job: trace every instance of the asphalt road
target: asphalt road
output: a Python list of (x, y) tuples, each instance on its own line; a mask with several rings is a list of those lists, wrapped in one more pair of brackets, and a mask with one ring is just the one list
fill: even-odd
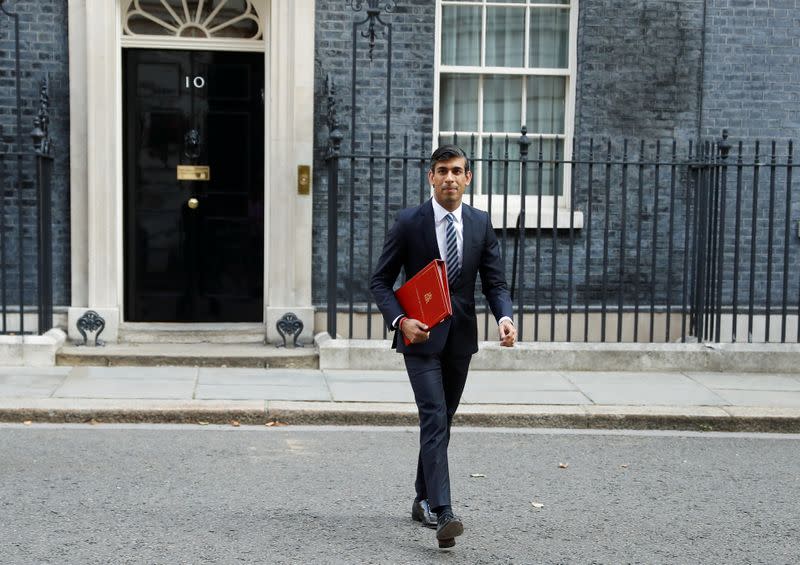
[(494, 563), (800, 563), (800, 435), (778, 435), (581, 432), (553, 430), (455, 430), (450, 446), (455, 511), (464, 519), (466, 531), (453, 551), (438, 551), (433, 532), (409, 520), (418, 435), (406, 428), (270, 428), (175, 426), (94, 426), (0, 425), (0, 563)]

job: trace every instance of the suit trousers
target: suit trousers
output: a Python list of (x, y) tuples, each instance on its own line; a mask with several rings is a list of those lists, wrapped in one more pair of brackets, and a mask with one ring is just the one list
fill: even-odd
[(448, 459), (448, 450), (451, 422), (459, 404), (466, 381), (471, 355), (454, 357), (443, 354), (404, 355), (406, 368), (415, 397), (419, 415), (420, 437), (420, 445), (415, 486), (417, 497), (421, 499), (427, 499), (432, 508), (451, 504)]

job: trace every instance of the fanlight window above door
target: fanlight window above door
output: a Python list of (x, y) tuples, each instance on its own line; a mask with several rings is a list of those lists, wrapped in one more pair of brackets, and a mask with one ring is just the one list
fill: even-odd
[(169, 36), (187, 38), (221, 38), (262, 40), (262, 28), (260, 19), (252, 0), (131, 0), (124, 16), (124, 34), (128, 36)]

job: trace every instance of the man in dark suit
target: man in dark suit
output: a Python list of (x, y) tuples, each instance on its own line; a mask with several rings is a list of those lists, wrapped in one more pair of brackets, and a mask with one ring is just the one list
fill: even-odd
[[(463, 533), (463, 522), (452, 513), (447, 452), (451, 423), (463, 391), (472, 354), (477, 352), (477, 321), (474, 302), (476, 277), (480, 273), (482, 290), (497, 321), (501, 345), (511, 347), (517, 338), (512, 319), (512, 304), (504, 276), (498, 243), (487, 213), (462, 203), (463, 193), (473, 178), (463, 149), (453, 145), (445, 145), (433, 152), (428, 178), (434, 197), (419, 206), (402, 210), (387, 236), (382, 253), (371, 281), (371, 290), (389, 328), (402, 332), (411, 342), (407, 346), (395, 331), (393, 346), (403, 355), (419, 412), (420, 430), (420, 446), (415, 487), (417, 495), (412, 507), (412, 518), (430, 527), (436, 527), (439, 547), (455, 546), (455, 537)], [(431, 329), (418, 320), (408, 318), (395, 297), (393, 288), (402, 267), (408, 279), (437, 257), (446, 261), (453, 316)]]

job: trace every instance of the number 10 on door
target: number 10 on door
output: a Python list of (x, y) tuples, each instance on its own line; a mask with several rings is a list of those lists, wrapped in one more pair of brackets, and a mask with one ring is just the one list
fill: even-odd
[(204, 88), (205, 84), (205, 79), (201, 76), (197, 76), (193, 77), (185, 76), (185, 84), (186, 88), (191, 88), (192, 86), (195, 88), (200, 89)]

